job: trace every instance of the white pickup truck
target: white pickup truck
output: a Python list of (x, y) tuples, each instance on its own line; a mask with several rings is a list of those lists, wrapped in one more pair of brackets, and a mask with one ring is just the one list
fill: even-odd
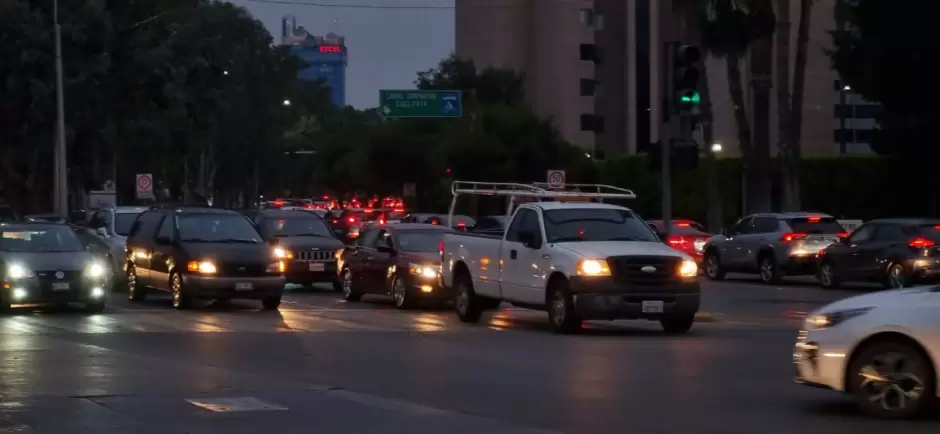
[(667, 333), (684, 333), (690, 329), (700, 305), (700, 288), (696, 263), (691, 257), (664, 244), (639, 216), (627, 208), (610, 204), (586, 202), (582, 199), (636, 198), (631, 191), (607, 186), (595, 186), (599, 192), (585, 192), (585, 186), (576, 186), (578, 192), (548, 190), (522, 184), (467, 183), (458, 181), (453, 185), (454, 205), (459, 194), (471, 194), (509, 197), (510, 210), (517, 198), (535, 198), (539, 200), (521, 205), (516, 209), (503, 235), (479, 234), (472, 232), (446, 234), (442, 246), (441, 284), (455, 293), (455, 305), (459, 318), (464, 322), (477, 322), (485, 310), (494, 309), (503, 301), (521, 307), (547, 311), (551, 327), (558, 333), (571, 333), (579, 331), (583, 320), (647, 319), (660, 321)]

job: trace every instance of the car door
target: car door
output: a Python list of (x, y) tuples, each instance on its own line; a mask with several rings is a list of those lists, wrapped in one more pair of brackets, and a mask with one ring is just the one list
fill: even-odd
[(761, 248), (765, 247), (778, 241), (777, 237), (780, 230), (780, 221), (774, 216), (755, 216), (744, 234), (738, 237), (738, 241), (741, 245), (740, 256), (740, 262), (737, 266), (744, 269), (750, 269), (757, 270), (758, 266), (758, 254)]
[[(169, 278), (170, 268), (174, 255), (176, 235), (175, 224), (175, 217), (171, 213), (164, 216), (154, 237), (154, 245), (151, 257), (151, 262), (149, 278), (151, 285), (157, 288), (167, 290), (169, 289)], [(163, 239), (171, 240), (168, 245), (157, 241)]]
[(126, 248), (127, 256), (127, 261), (134, 264), (138, 282), (143, 285), (149, 285), (151, 260), (150, 259), (153, 249), (154, 237), (162, 218), (162, 214), (154, 211), (148, 211), (139, 216), (133, 225), (129, 234)]
[(863, 257), (863, 252), (865, 247), (872, 242), (877, 228), (876, 224), (869, 223), (861, 226), (848, 237), (842, 244), (844, 247), (838, 248), (836, 257), (834, 255), (834, 263), (837, 270), (846, 280), (857, 279), (868, 279), (870, 270), (866, 271), (871, 266), (867, 266)]
[(747, 237), (754, 229), (754, 216), (748, 216), (738, 221), (726, 234), (726, 238), (719, 246), (719, 257), (723, 266), (730, 268), (741, 268), (747, 258), (745, 242)]
[(369, 260), (371, 262), (373, 248), (366, 248), (367, 243), (374, 243), (378, 235), (377, 229), (373, 228), (369, 228), (364, 231), (359, 239), (352, 243), (344, 252), (344, 259), (346, 264), (352, 275), (352, 282), (358, 292), (369, 293), (372, 289), (368, 284), (367, 277)]
[(395, 249), (391, 232), (386, 229), (378, 229), (377, 236), (375, 242), (375, 249), (371, 260), (367, 265), (368, 272), (367, 273), (368, 284), (378, 293), (386, 294), (390, 292), (387, 282), (389, 268), (393, 263), (394, 257), (391, 251), (378, 251), (380, 245), (391, 249)]
[[(499, 276), (500, 287), (503, 297), (509, 300), (532, 303), (544, 303), (542, 271), (542, 251), (545, 237), (539, 213), (531, 208), (521, 208), (513, 220), (505, 241), (500, 246), (500, 260), (502, 264)], [(530, 232), (536, 235), (536, 248), (524, 245), (520, 236), (522, 232)]]
[(883, 278), (888, 265), (888, 261), (892, 259), (891, 254), (899, 249), (908, 247), (909, 236), (905, 234), (901, 225), (890, 223), (879, 223), (875, 225), (874, 235), (871, 240), (865, 243), (860, 247), (859, 262), (859, 269), (865, 278)]

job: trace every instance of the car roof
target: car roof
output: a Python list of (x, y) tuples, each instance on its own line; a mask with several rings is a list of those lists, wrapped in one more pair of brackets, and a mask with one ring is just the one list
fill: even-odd
[(448, 232), (454, 231), (452, 229), (444, 226), (421, 223), (395, 223), (387, 225), (391, 229), (402, 231), (421, 230), (437, 231)]
[(299, 209), (290, 209), (286, 210), (280, 209), (270, 209), (266, 210), (261, 210), (258, 214), (266, 217), (279, 218), (295, 217), (312, 218), (318, 218), (317, 214), (312, 212)]
[(536, 207), (546, 211), (550, 210), (565, 209), (604, 209), (627, 210), (630, 209), (617, 205), (603, 203), (581, 202), (533, 202), (525, 205), (527, 205)]
[(752, 214), (747, 217), (760, 217), (787, 218), (807, 218), (811, 217), (830, 218), (835, 218), (827, 213), (798, 211), (799, 212), (789, 212), (767, 213), (762, 213)]
[(866, 222), (867, 223), (883, 223), (890, 224), (913, 225), (919, 225), (926, 224), (935, 225), (940, 224), (940, 220), (936, 219), (924, 218), (887, 218), (883, 219), (877, 219)]
[(217, 208), (192, 206), (182, 206), (180, 207), (174, 207), (152, 208), (149, 210), (158, 211), (170, 211), (178, 214), (191, 215), (242, 215), (231, 210)]

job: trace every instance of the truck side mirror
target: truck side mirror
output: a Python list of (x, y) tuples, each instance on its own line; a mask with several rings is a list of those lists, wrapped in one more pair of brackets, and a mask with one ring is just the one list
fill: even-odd
[(537, 238), (535, 233), (528, 231), (520, 231), (518, 234), (520, 240), (525, 247), (533, 249), (537, 249), (541, 247), (541, 242)]

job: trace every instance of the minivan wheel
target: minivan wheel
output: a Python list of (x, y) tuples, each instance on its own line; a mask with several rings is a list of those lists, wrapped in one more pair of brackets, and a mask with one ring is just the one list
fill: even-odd
[(136, 302), (143, 302), (146, 298), (146, 289), (139, 285), (136, 273), (136, 267), (133, 265), (128, 265), (127, 278), (128, 300)]
[(179, 273), (174, 272), (170, 279), (172, 295), (172, 304), (174, 308), (181, 310), (192, 308), (192, 298), (187, 294), (181, 277)]
[(351, 272), (348, 268), (344, 268), (342, 272), (341, 278), (342, 284), (342, 292), (344, 300), (348, 302), (355, 302), (361, 300), (362, 294), (354, 291), (353, 284), (353, 277)]

